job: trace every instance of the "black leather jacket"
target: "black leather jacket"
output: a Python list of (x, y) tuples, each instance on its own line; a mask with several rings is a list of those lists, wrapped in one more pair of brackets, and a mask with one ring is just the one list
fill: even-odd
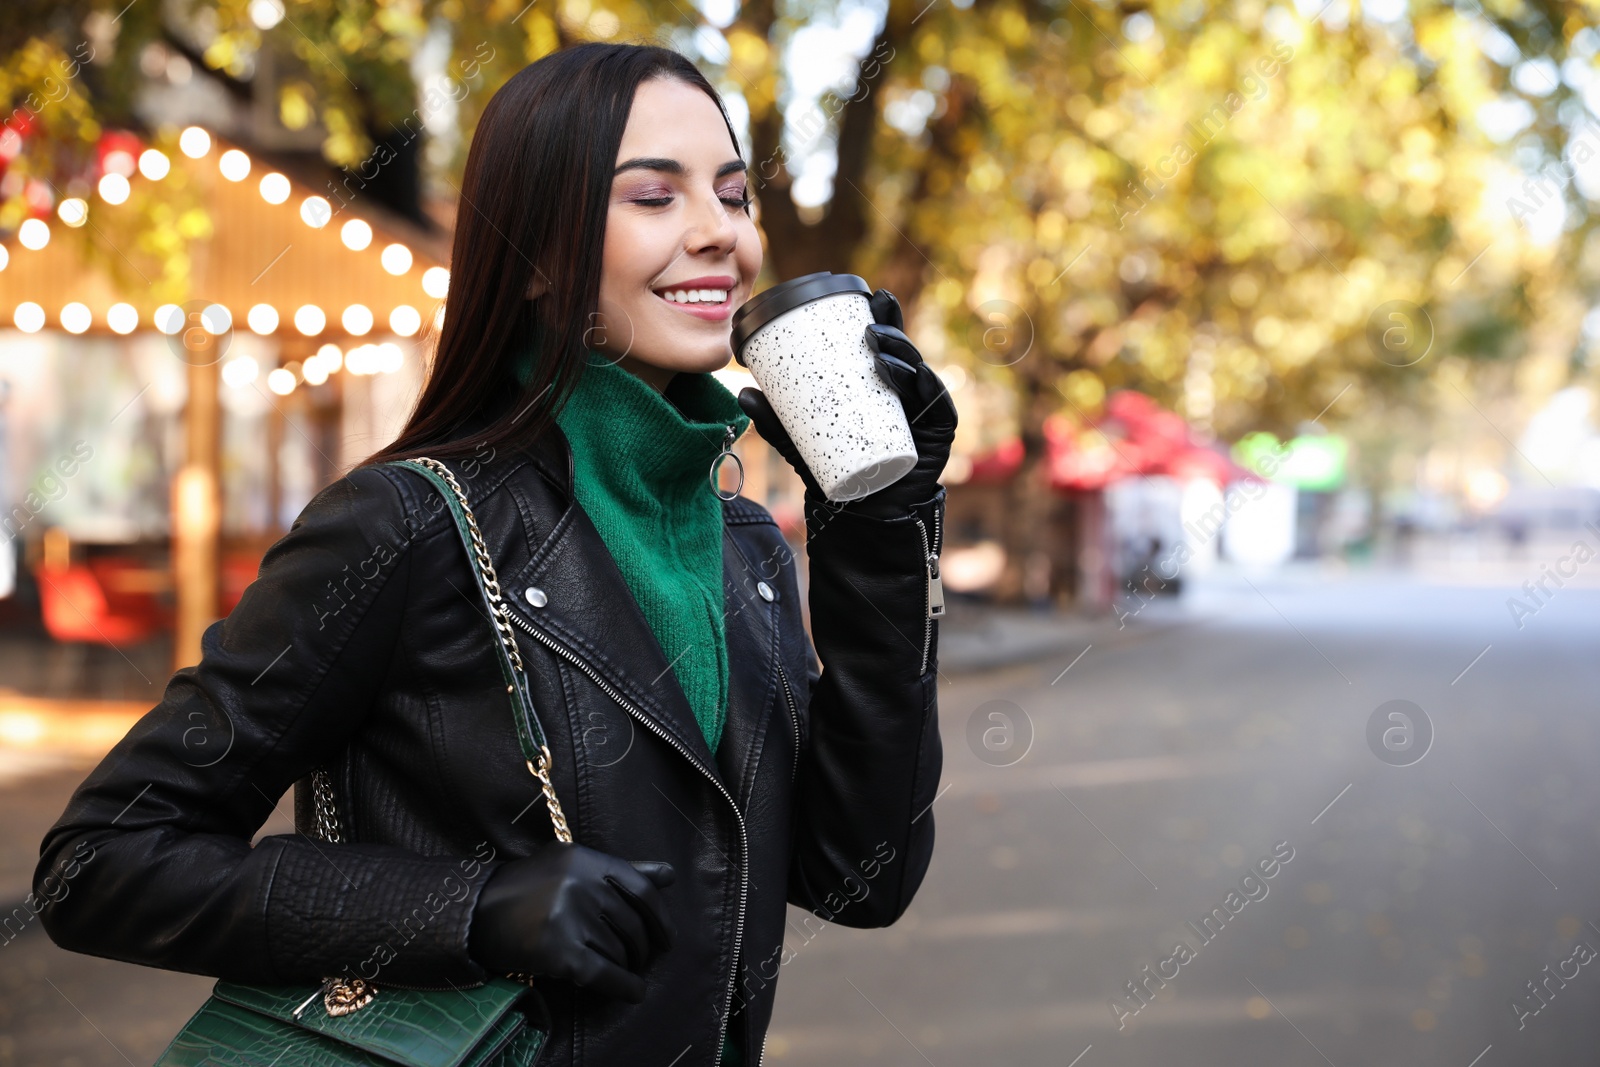
[[(235, 611), (205, 631), (201, 664), (175, 672), (162, 698), (85, 780), (43, 842), (35, 881), (44, 929), (63, 949), (252, 983), (312, 983), (336, 973), (417, 989), (479, 984), (488, 976), (468, 955), (469, 917), (492, 869), (554, 838), (547, 813), (519, 749), (488, 623), (443, 499), (420, 475), (390, 467), (359, 468), (320, 492), (267, 556)], [(724, 504), (724, 566), (730, 681), (726, 736), (713, 756), (650, 628), (572, 488), (571, 450), (557, 426), (538, 448), (450, 461), (474, 508), (510, 604), (535, 706), (551, 742), (555, 787), (577, 842), (626, 859), (669, 860), (679, 873), (667, 892), (679, 940), (646, 969), (647, 999), (633, 1006), (554, 979), (540, 983), (556, 1026), (541, 1064), (716, 1063), (726, 1026), (751, 1066), (760, 1062), (784, 948), (786, 901), (846, 927), (887, 926), (906, 910), (930, 863), (941, 752), (936, 709), (937, 620), (928, 615), (929, 557), (939, 552), (944, 493), (892, 520), (824, 510), (808, 522), (809, 600), (815, 653), (804, 629), (793, 553), (766, 509), (742, 496)], [(308, 773), (325, 764), (334, 775), (345, 843), (313, 840)], [(291, 785), (298, 833), (251, 839)]]

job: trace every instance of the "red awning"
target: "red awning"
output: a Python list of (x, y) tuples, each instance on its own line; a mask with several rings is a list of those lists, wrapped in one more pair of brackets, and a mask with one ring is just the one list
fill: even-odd
[[(1249, 474), (1218, 448), (1198, 441), (1181, 417), (1160, 407), (1148, 397), (1132, 391), (1117, 391), (1108, 398), (1103, 415), (1088, 427), (1078, 427), (1062, 415), (1048, 416), (1043, 427), (1047, 445), (1047, 463), (1051, 488), (1068, 491), (1096, 490), (1127, 476), (1166, 475), (1185, 480), (1206, 478), (1222, 486)], [(973, 459), (970, 482), (1001, 482), (1009, 479), (1020, 467), (1023, 456), (1022, 440), (1015, 436)]]

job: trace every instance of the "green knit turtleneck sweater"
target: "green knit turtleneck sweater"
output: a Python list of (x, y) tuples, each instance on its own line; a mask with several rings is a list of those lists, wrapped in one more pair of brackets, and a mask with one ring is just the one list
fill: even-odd
[(722, 552), (722, 506), (709, 481), (709, 467), (721, 449), (730, 423), (740, 435), (750, 424), (732, 393), (710, 373), (677, 373), (664, 394), (602, 353), (588, 352), (586, 369), (556, 419), (571, 444), (574, 462), (574, 492), (611, 553), (662, 648), (712, 752), (718, 748), (725, 719), (728, 684)]

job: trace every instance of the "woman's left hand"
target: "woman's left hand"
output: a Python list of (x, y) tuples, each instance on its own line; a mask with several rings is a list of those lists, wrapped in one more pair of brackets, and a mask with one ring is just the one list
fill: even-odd
[(942, 381), (903, 331), (903, 316), (898, 300), (888, 290), (879, 288), (868, 299), (875, 321), (865, 328), (865, 340), (874, 357), (877, 374), (898, 395), (905, 410), (918, 457), (916, 464), (905, 476), (878, 491), (844, 505), (829, 503), (761, 391), (750, 386), (741, 390), (737, 400), (762, 437), (778, 450), (803, 479), (810, 503), (888, 517), (899, 515), (935, 496), (940, 488), (938, 480), (947, 462), (957, 423), (956, 407)]

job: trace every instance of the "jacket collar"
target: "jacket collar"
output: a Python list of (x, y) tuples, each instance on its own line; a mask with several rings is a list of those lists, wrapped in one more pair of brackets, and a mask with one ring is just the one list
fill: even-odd
[[(571, 499), (574, 480), (574, 464), (571, 446), (558, 423), (552, 420), (545, 435), (534, 442), (505, 442), (496, 446), (491, 456), (476, 461), (492, 475), (487, 484), (496, 485), (522, 464), (531, 464), (554, 486), (560, 490), (567, 501)], [(502, 413), (498, 410), (479, 410), (449, 436), (452, 441), (467, 437), (487, 427)], [(455, 468), (476, 458), (463, 456), (450, 458), (450, 465)]]

